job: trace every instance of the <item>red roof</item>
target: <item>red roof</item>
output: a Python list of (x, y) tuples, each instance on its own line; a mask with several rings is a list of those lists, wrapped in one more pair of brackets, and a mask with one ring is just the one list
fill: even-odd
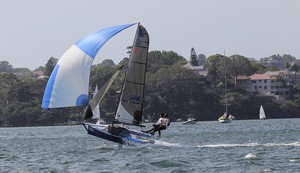
[(250, 79), (248, 76), (237, 76), (237, 79), (241, 80)]
[(259, 80), (272, 79), (276, 79), (276, 78), (270, 75), (266, 74), (255, 74), (248, 77), (252, 80)]

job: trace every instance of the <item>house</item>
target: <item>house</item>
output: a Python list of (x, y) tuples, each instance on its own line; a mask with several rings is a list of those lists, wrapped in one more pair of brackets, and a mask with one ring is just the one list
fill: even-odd
[(283, 71), (277, 71), (267, 72), (265, 73), (273, 76), (275, 76), (279, 79), (280, 79), (284, 80), (286, 84), (291, 84), (289, 83), (296, 84), (300, 84), (300, 73), (298, 72), (286, 70), (281, 70)]
[(265, 95), (286, 95), (289, 91), (289, 87), (285, 84), (284, 80), (280, 80), (280, 78), (278, 78), (278, 75), (268, 74), (269, 73), (266, 73), (262, 74), (256, 74), (249, 76), (238, 76), (237, 79), (237, 86), (242, 88), (246, 90), (248, 92), (252, 94)]
[(44, 75), (44, 72), (41, 70), (35, 70), (31, 73), (33, 73), (33, 77), (39, 78), (37, 77), (42, 76)]
[(186, 68), (192, 70), (194, 73), (195, 74), (200, 78), (206, 78), (206, 77), (208, 73), (209, 72), (205, 69), (204, 68), (203, 66), (194, 66), (189, 63), (186, 64), (181, 67)]

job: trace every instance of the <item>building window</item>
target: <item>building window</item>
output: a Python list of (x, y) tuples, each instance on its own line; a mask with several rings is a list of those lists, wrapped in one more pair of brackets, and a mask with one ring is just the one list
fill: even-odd
[(267, 83), (267, 80), (264, 80), (264, 83)]
[(267, 86), (264, 86), (265, 91), (267, 88)]
[(260, 83), (262, 80), (259, 80)]
[(255, 83), (256, 83), (256, 80), (253, 80), (250, 82)]
[(257, 86), (254, 86), (254, 89), (257, 89)]
[(261, 87), (263, 86), (259, 86), (259, 89), (263, 88)]

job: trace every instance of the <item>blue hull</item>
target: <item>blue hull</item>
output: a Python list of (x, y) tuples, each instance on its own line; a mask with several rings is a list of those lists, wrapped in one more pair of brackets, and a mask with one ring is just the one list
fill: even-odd
[(129, 134), (128, 136), (120, 136), (112, 134), (109, 131), (108, 133), (108, 129), (106, 125), (98, 126), (93, 125), (86, 123), (82, 123), (89, 135), (92, 135), (106, 140), (120, 144), (123, 144), (131, 146), (135, 146), (141, 144), (153, 144), (154, 142), (151, 135), (144, 133), (132, 130), (128, 130)]

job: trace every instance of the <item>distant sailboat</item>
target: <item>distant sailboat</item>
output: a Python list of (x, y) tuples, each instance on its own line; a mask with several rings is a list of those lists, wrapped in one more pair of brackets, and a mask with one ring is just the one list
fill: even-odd
[[(96, 125), (97, 124), (106, 124), (106, 123), (100, 116), (100, 111), (99, 102), (93, 110), (92, 108), (92, 118), (90, 119), (97, 119)], [(98, 85), (96, 85), (93, 95), (93, 99), (95, 99), (95, 97), (98, 92)]]
[[(87, 114), (87, 110), (90, 109), (91, 109), (92, 113), (91, 116), (93, 116), (89, 119), (97, 119), (96, 125), (97, 124), (106, 124), (106, 123), (100, 116), (100, 109), (99, 105), (100, 99), (99, 101), (96, 105), (96, 107), (92, 108), (90, 106), (88, 106), (84, 114)], [(93, 95), (92, 101), (96, 99), (95, 98), (98, 93), (98, 85), (96, 85)], [(90, 105), (92, 103), (88, 104)]]
[(221, 123), (229, 123), (233, 120), (232, 117), (234, 116), (230, 115), (228, 116), (226, 112), (225, 111), (224, 115), (223, 115), (217, 120)]
[(225, 82), (225, 113), (217, 120), (221, 123), (230, 123), (234, 118), (234, 116), (230, 115), (228, 117), (228, 106), (227, 91), (227, 72), (226, 61), (226, 57), (224, 57), (225, 73), (225, 80), (224, 78)]
[(114, 74), (102, 87), (98, 93), (98, 89), (97, 84), (95, 90), (96, 91), (94, 91), (92, 100), (89, 103), (83, 115), (83, 120), (93, 119), (97, 119), (97, 123), (95, 124), (106, 124), (106, 123), (100, 116), (100, 111), (99, 104), (102, 100), (104, 96), (107, 92), (108, 90), (114, 82), (123, 67), (122, 65)]
[(266, 119), (265, 111), (264, 110), (262, 105), (260, 106), (259, 119)]

